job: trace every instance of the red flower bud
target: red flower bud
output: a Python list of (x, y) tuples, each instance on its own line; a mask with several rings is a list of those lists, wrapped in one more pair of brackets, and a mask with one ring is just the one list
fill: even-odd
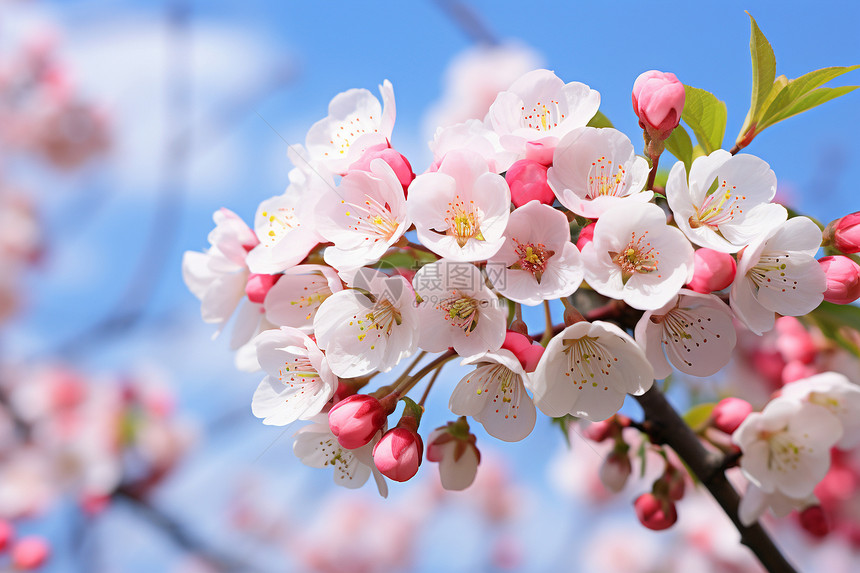
[(824, 293), (824, 300), (837, 304), (849, 304), (860, 298), (860, 266), (848, 257), (840, 256), (830, 256), (819, 259), (820, 266), (825, 272), (827, 288)]
[(814, 505), (804, 509), (799, 515), (800, 523), (804, 530), (816, 537), (820, 538), (826, 536), (830, 531), (830, 526), (826, 514), (820, 505)]
[(34, 570), (40, 568), (48, 559), (50, 552), (50, 548), (47, 542), (43, 538), (34, 536), (21, 539), (12, 549), (12, 562), (14, 567), (20, 570)]
[(576, 243), (577, 248), (582, 251), (585, 245), (589, 243), (593, 240), (594, 230), (596, 223), (590, 223), (581, 229), (579, 236)]
[(388, 414), (377, 399), (365, 394), (354, 394), (335, 404), (329, 412), (329, 423), (331, 431), (337, 438), (340, 445), (347, 449), (356, 449), (369, 443), (385, 423)]
[(722, 400), (714, 407), (712, 414), (714, 425), (717, 429), (727, 434), (732, 434), (752, 411), (753, 409), (750, 403), (740, 398), (729, 397)]
[(515, 207), (519, 207), (534, 199), (544, 204), (551, 205), (555, 199), (555, 195), (547, 182), (547, 166), (532, 160), (525, 159), (515, 162), (507, 171), (505, 177), (511, 191), (511, 200)]
[(419, 434), (407, 424), (403, 424), (401, 419), (401, 425), (385, 433), (374, 448), (373, 453), (374, 462), (378, 470), (385, 476), (395, 481), (404, 482), (415, 476), (422, 461), (423, 453), (423, 442)]
[(694, 252), (694, 271), (693, 278), (687, 285), (691, 290), (706, 294), (724, 289), (731, 285), (735, 277), (737, 264), (731, 254), (721, 252), (701, 247)]
[(677, 521), (677, 513), (674, 503), (666, 499), (660, 499), (651, 493), (646, 493), (639, 496), (634, 503), (634, 507), (638, 518), (645, 527), (656, 531), (668, 529)]
[(250, 274), (245, 289), (246, 294), (251, 302), (259, 304), (263, 303), (267, 294), (274, 284), (280, 279), (282, 275), (256, 274)]
[(405, 194), (409, 185), (415, 177), (415, 175), (409, 162), (404, 156), (392, 148), (386, 142), (372, 147), (366, 150), (359, 160), (349, 166), (349, 170), (353, 170), (370, 171), (370, 164), (373, 160), (378, 158), (383, 160), (391, 167), (402, 186)]
[(837, 248), (841, 252), (849, 254), (860, 252), (860, 212), (856, 212), (838, 219), (828, 224), (824, 232), (825, 240)]

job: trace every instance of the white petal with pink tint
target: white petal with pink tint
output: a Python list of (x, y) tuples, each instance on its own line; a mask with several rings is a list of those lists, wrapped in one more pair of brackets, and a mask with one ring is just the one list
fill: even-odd
[(594, 219), (598, 218), (607, 210), (623, 201), (634, 201), (649, 202), (654, 194), (650, 191), (641, 192), (648, 177), (648, 163), (644, 158), (635, 155), (633, 145), (623, 133), (610, 128), (605, 129), (582, 127), (568, 133), (559, 143), (553, 155), (553, 164), (547, 175), (549, 184), (555, 193), (560, 203), (578, 215)]
[(543, 301), (569, 296), (580, 286), (583, 276), (579, 250), (571, 243), (569, 222), (562, 212), (534, 200), (512, 212), (509, 218), (503, 246), (487, 263), (486, 270), (488, 277), (500, 294), (513, 301), (529, 305), (537, 305)]
[(671, 374), (673, 365), (682, 372), (696, 376), (709, 376), (716, 373), (729, 362), (736, 342), (736, 335), (732, 320), (733, 316), (731, 309), (716, 296), (697, 293), (683, 288), (678, 296), (658, 310), (645, 312), (635, 327), (635, 339), (645, 352), (654, 369), (655, 378), (664, 379)]
[(499, 439), (510, 442), (520, 441), (530, 434), (535, 425), (536, 417), (535, 405), (526, 391), (524, 382), (528, 377), (518, 359), (509, 350), (501, 349), (495, 352), (486, 352), (464, 359), (462, 365), (477, 365), (476, 369), (464, 377), (455, 388), (449, 400), (449, 407), (454, 414), (471, 416), (481, 423), (489, 434)]
[(615, 325), (599, 321), (591, 323), (583, 321), (567, 327), (550, 341), (534, 373), (528, 380), (537, 407), (548, 416), (557, 417), (569, 414), (595, 421), (607, 419), (618, 411), (623, 404), (626, 394), (641, 395), (651, 387), (654, 378), (652, 368), (644, 353), (632, 338)]
[(351, 89), (339, 94), (332, 99), (328, 108), (329, 115), (312, 126), (307, 135), (306, 144), (310, 157), (335, 173), (344, 175), (350, 165), (359, 159), (367, 148), (390, 141), (395, 120), (396, 112), (393, 85), (386, 79), (379, 87), (384, 107), (380, 105), (379, 100), (367, 89)]
[(503, 235), (508, 219), (510, 207), (510, 189), (502, 176), (490, 172), (485, 158), (469, 150), (458, 150), (447, 153), (436, 172), (419, 175), (409, 187), (408, 213), (415, 225), (419, 241), (436, 254), (454, 261), (473, 261), (486, 260), (498, 251), (504, 240)]
[(332, 294), (343, 289), (342, 281), (334, 270), (324, 265), (298, 265), (287, 270), (271, 288), (266, 296), (264, 305), (267, 319), (275, 325), (293, 327), (310, 334), (313, 330), (313, 319), (321, 303)]
[(308, 419), (321, 412), (326, 403), (330, 400), (338, 386), (338, 380), (332, 372), (324, 356), (313, 340), (296, 329), (284, 327), (280, 329), (266, 331), (257, 336), (255, 342), (259, 363), (267, 374), (256, 390), (252, 402), (252, 413), (262, 419), (265, 425), (285, 425), (299, 419)]

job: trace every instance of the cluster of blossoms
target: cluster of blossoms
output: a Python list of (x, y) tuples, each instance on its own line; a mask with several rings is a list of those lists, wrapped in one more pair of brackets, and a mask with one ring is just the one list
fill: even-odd
[[(495, 97), (485, 117), (438, 128), (429, 146), (435, 160), (417, 177), (409, 161), (390, 145), (395, 116), (394, 90), (387, 80), (380, 88), (382, 102), (367, 90), (353, 89), (334, 97), (327, 116), (310, 127), (304, 147), (292, 146), (289, 153), (295, 166), (286, 192), (261, 202), (252, 229), (226, 208), (217, 212), (208, 252), (186, 252), (182, 270), (189, 289), (201, 300), (203, 319), (222, 328), (235, 313), (231, 342), (240, 367), (266, 373), (252, 400), (253, 414), (272, 426), (308, 421), (295, 435), (294, 452), (307, 465), (333, 468), (337, 484), (357, 488), (373, 475), (382, 495), (387, 492), (386, 478), (403, 482), (415, 476), (424, 457), (438, 463), (444, 488), (466, 489), (474, 480), (480, 456), (468, 417), (500, 441), (520, 441), (532, 432), (539, 410), (548, 417), (572, 416), (605, 425), (607, 438), (620, 436), (618, 412), (628, 394), (638, 396), (675, 371), (698, 377), (713, 376), (731, 361), (739, 328), (760, 335), (773, 329), (779, 316), (804, 316), (827, 300), (843, 304), (858, 298), (860, 287), (843, 281), (847, 258), (815, 260), (823, 235), (816, 223), (775, 203), (776, 177), (766, 162), (752, 155), (718, 150), (672, 167), (664, 189), (654, 187), (657, 158), (681, 117), (686, 90), (673, 75), (647, 71), (634, 83), (633, 106), (645, 133), (647, 159), (636, 155), (633, 143), (617, 129), (588, 125), (598, 112), (600, 93), (579, 82), (566, 83), (549, 70), (528, 71)], [(836, 396), (814, 390), (781, 398), (790, 408), (833, 423), (805, 435), (772, 420), (787, 420), (780, 407), (750, 416), (735, 436), (749, 480), (764, 493), (805, 497), (823, 473), (804, 473), (805, 459), (780, 459), (779, 479), (768, 461), (802, 446), (824, 454), (843, 435), (850, 392), (840, 383)], [(665, 473), (636, 505), (643, 523), (656, 529), (672, 525), (673, 502), (683, 496), (683, 469), (667, 460)], [(459, 418), (422, 436), (418, 432), (425, 400), (443, 366), (457, 357), (470, 371), (450, 390), (449, 409)], [(520, 307), (564, 304), (565, 325), (548, 324), (543, 334), (531, 337)], [(630, 471), (620, 439), (616, 454), (606, 465), (607, 483)], [(408, 363), (396, 380), (369, 393), (365, 388), (377, 373), (388, 371)], [(599, 303), (584, 316), (571, 303), (573, 293)], [(406, 395), (429, 376), (423, 399), (418, 404)], [(851, 235), (846, 224), (836, 224), (831, 243)], [(388, 427), (400, 400), (405, 403), (399, 421)], [(805, 487), (781, 489), (783, 481)]]
[(117, 378), (91, 379), (68, 367), (4, 368), (0, 385), (0, 525), (50, 514), (65, 500), (72, 499), (86, 513), (94, 515), (108, 508), (114, 496), (121, 490), (125, 496), (145, 497), (171, 472), (191, 445), (194, 438), (193, 428), (176, 414), (171, 393), (151, 373)]
[(0, 58), (0, 148), (7, 152), (25, 152), (41, 158), (55, 168), (70, 169), (80, 166), (106, 150), (110, 142), (108, 117), (104, 111), (78, 93), (71, 71), (61, 62), (56, 52), (56, 39), (52, 32), (45, 30), (29, 35), (16, 53)]

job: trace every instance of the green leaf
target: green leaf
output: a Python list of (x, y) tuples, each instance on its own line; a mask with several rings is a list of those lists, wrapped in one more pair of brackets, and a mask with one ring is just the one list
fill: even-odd
[(750, 109), (750, 117), (755, 121), (774, 84), (776, 67), (775, 58), (772, 47), (761, 31), (752, 15), (747, 12), (750, 18), (751, 27), (750, 50), (752, 65), (752, 89)]
[(856, 356), (860, 357), (860, 307), (849, 305), (838, 305), (824, 301), (806, 317), (820, 328), (823, 334)]
[(695, 406), (688, 411), (682, 417), (689, 427), (698, 432), (703, 429), (707, 423), (716, 404), (714, 403), (704, 403)]
[[(827, 92), (830, 88), (823, 90), (817, 90), (818, 87), (848, 72), (860, 69), (860, 65), (853, 66), (829, 67), (810, 72), (798, 78), (788, 81), (786, 86), (779, 90), (778, 96), (773, 99), (762, 114), (759, 124), (759, 131), (782, 120), (839, 96), (852, 91), (852, 89), (836, 88), (845, 90), (802, 109), (791, 114), (791, 110), (796, 109), (804, 101), (816, 101), (812, 99), (805, 99), (820, 91)], [(820, 99), (824, 94), (814, 96)]]
[(807, 93), (783, 111), (768, 121), (765, 127), (806, 111), (833, 99), (854, 91), (858, 86), (845, 86), (833, 88), (819, 88)]
[(590, 127), (601, 128), (612, 128), (613, 124), (602, 112), (598, 111), (596, 113), (586, 125)]
[(693, 131), (705, 154), (709, 154), (715, 150), (721, 148), (726, 126), (727, 116), (726, 105), (711, 93), (705, 90), (685, 85), (685, 101), (682, 118)]
[(683, 162), (688, 174), (693, 160), (693, 147), (691, 139), (685, 128), (679, 124), (664, 142), (666, 149), (679, 160)]

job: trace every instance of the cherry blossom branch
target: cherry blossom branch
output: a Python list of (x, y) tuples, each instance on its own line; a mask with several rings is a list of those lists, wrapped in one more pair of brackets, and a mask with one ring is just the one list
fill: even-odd
[(479, 17), (476, 11), (462, 2), (455, 0), (435, 0), (435, 4), (453, 21), (474, 41), (478, 43), (493, 46), (499, 44), (499, 41), (487, 26)]
[(749, 527), (742, 524), (738, 515), (739, 495), (725, 476), (725, 456), (706, 450), (697, 436), (679, 415), (655, 385), (650, 390), (637, 398), (644, 411), (646, 420), (643, 425), (653, 442), (670, 446), (688, 466), (693, 473), (709, 491), (735, 525), (741, 536), (741, 542), (749, 548), (770, 573), (792, 573), (796, 571), (782, 554), (762, 526), (758, 522)]
[(241, 573), (258, 570), (258, 569), (232, 556), (206, 546), (199, 542), (180, 524), (170, 516), (154, 506), (130, 487), (120, 487), (114, 492), (113, 498), (122, 499), (133, 505), (137, 510), (179, 547), (203, 559), (217, 571)]

